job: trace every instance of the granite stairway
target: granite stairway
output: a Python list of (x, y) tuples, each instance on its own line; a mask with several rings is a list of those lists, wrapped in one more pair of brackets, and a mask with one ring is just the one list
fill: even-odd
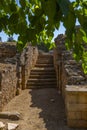
[(30, 74), (27, 84), (27, 88), (50, 88), (57, 87), (56, 76), (56, 75), (53, 63), (53, 56), (47, 53), (43, 53), (45, 54), (40, 54), (38, 57), (38, 59), (35, 66), (31, 71)]

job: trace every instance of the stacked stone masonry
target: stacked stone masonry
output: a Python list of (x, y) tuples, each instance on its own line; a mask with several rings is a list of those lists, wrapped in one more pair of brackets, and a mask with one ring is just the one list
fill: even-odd
[(56, 48), (54, 50), (54, 62), (56, 73), (57, 79), (57, 83), (58, 91), (63, 94), (62, 95), (65, 101), (66, 110), (67, 122), (68, 126), (73, 127), (87, 127), (87, 78), (85, 74), (84, 74), (81, 66), (81, 62), (77, 63), (73, 58), (72, 55), (72, 51), (67, 51), (65, 45), (65, 40), (66, 36), (61, 34), (55, 40)]
[(67, 113), (67, 120), (68, 126), (81, 127), (87, 127), (87, 86), (81, 86), (83, 85), (79, 86), (76, 86), (72, 85), (70, 86), (66, 86), (66, 105), (67, 111), (66, 109)]
[(0, 110), (1, 112), (5, 104), (7, 104), (15, 95), (19, 94), (20, 90), (25, 89), (26, 87), (26, 83), (30, 73), (30, 71), (35, 64), (38, 56), (38, 52), (37, 47), (33, 47), (30, 45), (29, 45), (20, 53), (19, 54), (16, 47), (16, 43), (0, 43)]
[(16, 66), (11, 64), (0, 63), (0, 88), (2, 97), (1, 97), (0, 101), (1, 105), (0, 104), (1, 107), (0, 108), (4, 108), (2, 107), (8, 102), (15, 96), (16, 90), (17, 77), (16, 76)]

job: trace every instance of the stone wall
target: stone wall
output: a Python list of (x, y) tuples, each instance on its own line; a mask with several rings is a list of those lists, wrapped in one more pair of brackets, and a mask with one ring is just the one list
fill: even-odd
[(8, 43), (0, 43), (0, 111), (1, 111), (5, 104), (9, 102), (14, 96), (19, 94), (20, 90), (22, 90), (26, 88), (26, 83), (28, 79), (30, 72), (30, 71), (35, 64), (38, 56), (38, 51), (37, 47), (32, 47), (31, 45), (27, 45), (27, 47), (20, 53), (17, 52), (16, 46), (15, 42), (14, 44)]
[(7, 103), (15, 96), (16, 92), (16, 85), (17, 81), (16, 72), (16, 65), (8, 64), (4, 64), (0, 63), (0, 87), (1, 95), (2, 95), (0, 99), (0, 108), (1, 110), (6, 103)]
[(17, 54), (16, 53), (17, 50), (15, 45), (17, 44), (14, 42), (8, 42), (6, 43), (0, 43), (0, 58), (2, 58), (12, 57)]
[(77, 63), (73, 58), (72, 55), (72, 51), (70, 51), (66, 50), (65, 45), (65, 38), (67, 38), (63, 35), (60, 35), (55, 39), (56, 47), (54, 50), (54, 63), (56, 71), (58, 81), (56, 82), (58, 82), (58, 86), (59, 90), (63, 95), (64, 97), (64, 93), (66, 92), (64, 92), (66, 85), (66, 84), (71, 85), (85, 85), (87, 84), (87, 80), (86, 76), (83, 72), (81, 65), (81, 62)]
[[(78, 63), (73, 59), (72, 54), (72, 50), (68, 51), (66, 49), (65, 44), (65, 40), (66, 36), (64, 35), (59, 35), (55, 40), (56, 48), (54, 50), (54, 64), (56, 72), (57, 78), (57, 85), (59, 93), (61, 93), (65, 101), (66, 110), (67, 120), (68, 125), (72, 127), (79, 127), (81, 126), (80, 124), (82, 121), (84, 125), (82, 125), (82, 127), (87, 127), (87, 119), (84, 117), (83, 119), (81, 115), (81, 118), (80, 118), (76, 116), (75, 115), (75, 119), (73, 122), (71, 115), (67, 114), (70, 113), (72, 114), (74, 111), (74, 115), (77, 112), (79, 112), (79, 106), (83, 108), (81, 112), (80, 112), (81, 114), (84, 113), (84, 115), (87, 115), (87, 103), (84, 103), (84, 105), (81, 101), (87, 99), (87, 86), (86, 88), (87, 83), (87, 79), (86, 75), (84, 75), (81, 65), (81, 62)], [(83, 89), (80, 89), (81, 85), (85, 92), (81, 91)], [(70, 86), (69, 87), (69, 89), (66, 89), (66, 85)], [(79, 97), (79, 102), (78, 104), (77, 100)], [(75, 108), (73, 107), (76, 107), (75, 113), (74, 110)], [(73, 91), (73, 88), (76, 90), (76, 91)], [(71, 98), (72, 96), (70, 95), (73, 95), (73, 99)], [(75, 105), (74, 103), (70, 103), (73, 102), (74, 101), (75, 101)], [(72, 88), (71, 85), (75, 86)], [(80, 101), (81, 97), (83, 99)], [(76, 96), (77, 98), (77, 99), (75, 98)], [(68, 100), (70, 99), (70, 102)], [(77, 117), (78, 118), (78, 122), (77, 119)], [(85, 112), (84, 110), (85, 107)], [(78, 105), (79, 103), (80, 105)], [(79, 93), (81, 94), (78, 94)]]
[(13, 43), (12, 44), (10, 43), (0, 43), (0, 111), (1, 111), (5, 104), (9, 102), (16, 94), (17, 81), (16, 68), (17, 61), (16, 59), (16, 55), (17, 49), (16, 51), (16, 47), (15, 45), (17, 44)]
[(32, 69), (32, 66), (33, 68), (36, 63), (38, 56), (38, 51), (37, 47), (28, 46), (28, 47), (24, 49), (22, 53), (20, 55), (20, 60), (18, 60), (18, 78), (19, 76), (18, 81), (19, 79), (18, 84), (19, 88), (24, 89), (26, 88), (26, 84), (30, 74), (30, 70)]

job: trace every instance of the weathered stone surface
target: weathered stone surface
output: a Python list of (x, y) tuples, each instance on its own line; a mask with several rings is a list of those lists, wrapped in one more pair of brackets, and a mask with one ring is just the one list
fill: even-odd
[(0, 130), (5, 130), (5, 124), (4, 123), (0, 121)]
[(1, 103), (0, 107), (3, 108), (3, 106), (7, 103), (15, 96), (16, 90), (17, 81), (16, 72), (16, 65), (8, 64), (0, 63), (0, 73), (1, 77), (0, 75), (1, 79), (0, 77), (1, 82), (0, 80), (0, 85), (2, 96), (1, 100), (2, 104)]
[(0, 43), (0, 57), (3, 58), (7, 57), (11, 57), (15, 56), (17, 50), (16, 47), (16, 43), (14, 42), (9, 42), (7, 43)]
[(78, 63), (73, 59), (72, 54), (72, 50), (68, 51), (66, 49), (65, 44), (65, 40), (66, 36), (64, 35), (59, 35), (55, 40), (56, 48), (54, 50), (54, 64), (56, 72), (57, 80), (57, 85), (59, 92), (61, 92), (63, 97), (64, 97), (66, 109), (67, 120), (68, 126), (73, 127), (87, 127), (87, 77), (83, 72), (81, 65), (82, 65), (81, 61)]
[(87, 128), (87, 120), (70, 120), (70, 118), (67, 122), (68, 126), (70, 127), (74, 127), (77, 128), (75, 127), (80, 128)]
[(20, 57), (21, 63), (21, 83), (18, 84), (21, 84), (21, 88), (24, 89), (26, 88), (27, 81), (29, 77), (30, 73), (30, 70), (35, 66), (38, 56), (38, 51), (37, 47), (28, 46), (26, 49), (27, 50), (24, 50)]
[(20, 125), (18, 124), (12, 123), (8, 123), (8, 130), (16, 130), (16, 128)]
[(8, 112), (0, 112), (0, 118), (8, 119), (15, 120), (19, 120), (20, 118), (20, 113), (16, 112), (10, 112), (6, 111)]
[(0, 90), (0, 112), (2, 109), (2, 92)]
[(10, 118), (8, 119), (14, 120), (18, 120), (22, 117), (20, 117), (20, 113), (16, 112), (12, 112), (14, 113), (10, 113), (8, 117)]
[(21, 90), (21, 89), (25, 89), (26, 88), (26, 84), (30, 73), (31, 68), (35, 65), (38, 55), (38, 51), (37, 47), (33, 47), (30, 45), (27, 46), (23, 51), (24, 52), (18, 53), (16, 47), (16, 43), (2, 43), (4, 44), (0, 44), (0, 112), (3, 109), (4, 105), (8, 103), (11, 99), (15, 97), (15, 95), (16, 95), (20, 94)]
[(75, 85), (70, 85), (72, 86), (67, 85), (66, 88), (65, 102), (66, 106), (67, 122), (69, 126), (74, 127), (87, 127), (87, 86), (85, 85), (86, 86), (82, 85), (77, 86)]
[(72, 54), (72, 50), (68, 51), (69, 50), (66, 50), (65, 44), (65, 40), (66, 36), (61, 34), (55, 39), (56, 48), (54, 50), (54, 63), (57, 75), (57, 80), (58, 80), (57, 82), (59, 90), (59, 92), (60, 90), (62, 94), (64, 97), (65, 89), (65, 85), (83, 85), (87, 84), (87, 79), (84, 73), (83, 72), (81, 65), (82, 64), (81, 61), (78, 63), (73, 59)]

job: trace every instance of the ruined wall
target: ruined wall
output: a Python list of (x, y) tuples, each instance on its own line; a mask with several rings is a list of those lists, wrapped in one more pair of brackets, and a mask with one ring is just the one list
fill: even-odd
[[(87, 115), (87, 102), (85, 102), (85, 99), (87, 99), (87, 80), (86, 75), (84, 75), (81, 65), (81, 62), (77, 63), (73, 58), (72, 55), (72, 51), (67, 51), (64, 44), (65, 44), (65, 40), (66, 36), (62, 35), (59, 35), (55, 40), (56, 48), (54, 50), (54, 62), (57, 78), (57, 85), (59, 93), (61, 93), (65, 101), (66, 110), (67, 120), (68, 125), (72, 127), (87, 127), (87, 117), (86, 119), (85, 115)], [(78, 113), (78, 110), (81, 114), (77, 117), (76, 113)], [(66, 87), (68, 84), (68, 89), (66, 89)], [(84, 89), (79, 89), (82, 87)], [(83, 101), (85, 103), (82, 103), (82, 99)], [(80, 110), (81, 106), (82, 108), (80, 112)], [(74, 113), (74, 117), (72, 117), (70, 116), (73, 116)], [(72, 85), (74, 86), (72, 89)], [(79, 102), (77, 101), (79, 98)], [(84, 116), (83, 115), (82, 113), (84, 113)], [(72, 118), (73, 118), (75, 119), (73, 120)]]
[(0, 111), (2, 110), (3, 106), (11, 100), (15, 95), (19, 94), (19, 93), (21, 90), (26, 88), (26, 83), (28, 79), (30, 72), (30, 71), (35, 64), (38, 56), (38, 51), (37, 47), (33, 47), (30, 45), (29, 45), (20, 53), (17, 52), (16, 46), (15, 42), (14, 44), (8, 43), (4, 43), (0, 44)]
[(0, 58), (14, 57), (16, 54), (16, 45), (15, 47), (16, 43), (14, 42), (9, 42), (7, 43), (0, 43)]
[[(54, 56), (53, 54), (54, 58), (54, 65), (56, 72), (57, 81), (57, 85), (59, 93), (62, 93), (60, 92), (64, 93), (63, 92), (62, 87), (63, 89), (64, 82), (66, 82), (66, 78), (64, 70), (64, 64), (63, 57), (63, 53), (61, 52), (65, 51), (65, 47), (63, 43), (65, 38), (63, 38), (63, 35), (59, 35), (57, 39), (55, 40), (56, 48), (54, 48)], [(63, 40), (60, 40), (61, 39)]]
[(11, 43), (0, 43), (0, 112), (6, 103), (7, 103), (15, 96), (16, 92), (17, 79), (16, 70), (16, 62), (17, 64), (16, 59), (16, 48), (15, 43), (9, 44)]
[(72, 51), (70, 51), (66, 50), (65, 43), (65, 38), (67, 38), (63, 35), (60, 35), (55, 39), (56, 47), (54, 50), (54, 61), (55, 67), (57, 74), (58, 80), (58, 84), (59, 90), (63, 95), (63, 97), (65, 92), (64, 91), (67, 84), (70, 85), (83, 85), (87, 84), (87, 79), (84, 73), (83, 72), (81, 65), (81, 62), (77, 63), (73, 58), (72, 55)]
[(0, 99), (0, 105), (1, 107), (0, 108), (4, 108), (2, 107), (7, 103), (15, 96), (16, 92), (16, 85), (17, 81), (16, 72), (16, 66), (11, 64), (4, 64), (0, 63), (0, 88), (2, 95), (2, 97)]
[(19, 77), (19, 84), (18, 82), (19, 86), (18, 84), (19, 88), (24, 89), (26, 88), (26, 84), (30, 74), (30, 70), (33, 69), (31, 68), (35, 66), (38, 56), (38, 51), (37, 47), (28, 46), (28, 47), (24, 49), (22, 53), (20, 55), (20, 59), (18, 63), (19, 69), (19, 75), (18, 73)]

